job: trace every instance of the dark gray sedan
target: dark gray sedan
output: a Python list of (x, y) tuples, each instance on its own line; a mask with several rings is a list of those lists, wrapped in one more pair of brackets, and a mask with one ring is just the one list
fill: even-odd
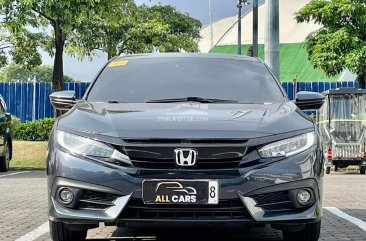
[(107, 63), (99, 73), (81, 100), (75, 100), (75, 93), (69, 91), (52, 93), (51, 100), (54, 106), (62, 110), (71, 109), (56, 121), (50, 141), (47, 162), (49, 201), (49, 212), (51, 236), (54, 241), (85, 240), (87, 230), (96, 227), (102, 222), (120, 227), (148, 228), (169, 227), (174, 228), (208, 226), (241, 228), (270, 224), (273, 228), (283, 230), (284, 240), (315, 241), (319, 238), (322, 209), (323, 154), (316, 125), (299, 109), (317, 109), (322, 105), (324, 97), (319, 93), (299, 92), (295, 102), (290, 101), (279, 83), (267, 66), (258, 59), (238, 56), (206, 54), (154, 54), (119, 57)]

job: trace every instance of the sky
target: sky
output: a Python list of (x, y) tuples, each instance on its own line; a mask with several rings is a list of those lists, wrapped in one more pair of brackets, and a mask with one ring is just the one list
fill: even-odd
[[(175, 6), (177, 10), (188, 13), (192, 17), (198, 19), (205, 25), (209, 23), (209, 10), (208, 6), (209, 0), (150, 0), (152, 1), (146, 0), (137, 0), (136, 3), (140, 4), (144, 3), (148, 5), (159, 4), (167, 5), (167, 4)], [(212, 5), (213, 19), (215, 20), (230, 16), (237, 14), (237, 9), (236, 5), (238, 0), (211, 0)]]
[[(90, 82), (96, 74), (99, 69), (106, 63), (108, 57), (104, 54), (99, 54), (98, 56), (94, 57), (92, 61), (86, 60), (81, 61), (67, 55), (64, 56), (64, 74), (68, 75), (76, 80), (84, 82)], [(210, 0), (136, 0), (136, 4), (145, 4), (149, 5), (160, 4), (166, 5), (169, 4), (176, 7), (177, 10), (188, 13), (192, 17), (200, 20), (204, 26), (210, 23), (208, 4)], [(212, 4), (212, 15), (213, 21), (237, 14), (237, 0), (211, 0)], [(43, 60), (43, 64), (48, 65), (53, 65), (53, 59), (45, 53), (42, 54)], [(252, 6), (247, 6), (248, 8)]]

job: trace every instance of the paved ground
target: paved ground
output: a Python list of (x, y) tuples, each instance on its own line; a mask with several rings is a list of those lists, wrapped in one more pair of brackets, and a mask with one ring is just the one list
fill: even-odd
[[(40, 171), (33, 172), (11, 172), (4, 174), (0, 173), (0, 241), (26, 240), (31, 241), (51, 240), (47, 233), (36, 239), (32, 238), (40, 232), (44, 234), (47, 227), (47, 194), (45, 173)], [(360, 175), (356, 173), (348, 173), (342, 172), (325, 176), (325, 180), (324, 207), (335, 207), (343, 211), (349, 217), (366, 222), (366, 175)], [(198, 241), (233, 240), (252, 241), (257, 240), (268, 241), (281, 240), (281, 233), (268, 228), (252, 230), (243, 234), (231, 234), (228, 238), (228, 234), (216, 233), (212, 234), (212, 230), (203, 231), (200, 235), (194, 234), (181, 234), (171, 233), (166, 240), (172, 241), (185, 240)], [(324, 210), (324, 216), (322, 225), (321, 240), (325, 241), (336, 240), (366, 240), (366, 232), (350, 221), (336, 215), (329, 211)], [(130, 234), (125, 233), (123, 230), (112, 227), (103, 227), (89, 231), (88, 236), (89, 240), (157, 240), (154, 236), (149, 236), (129, 238)]]

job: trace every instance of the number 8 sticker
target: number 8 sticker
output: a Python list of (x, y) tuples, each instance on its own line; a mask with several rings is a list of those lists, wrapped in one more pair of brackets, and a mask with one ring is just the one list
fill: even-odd
[(218, 204), (219, 200), (219, 188), (218, 181), (209, 181), (208, 194), (208, 204)]

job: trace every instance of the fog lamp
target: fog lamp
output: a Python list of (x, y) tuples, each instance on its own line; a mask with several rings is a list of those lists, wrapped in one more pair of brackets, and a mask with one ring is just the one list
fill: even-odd
[(74, 195), (72, 191), (70, 191), (72, 190), (68, 188), (64, 188), (60, 190), (59, 195), (60, 201), (64, 204), (69, 204), (73, 201), (74, 197)]
[(308, 204), (311, 198), (311, 195), (309, 191), (305, 190), (300, 190), (297, 194), (297, 200), (301, 205), (305, 205)]

